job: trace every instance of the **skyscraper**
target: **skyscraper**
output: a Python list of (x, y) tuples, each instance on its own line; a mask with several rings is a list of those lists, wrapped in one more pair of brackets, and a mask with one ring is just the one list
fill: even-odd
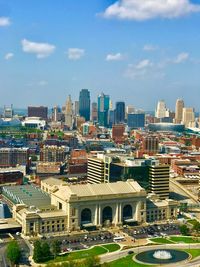
[(177, 99), (176, 103), (175, 112), (175, 123), (179, 123), (178, 124), (182, 122), (183, 112), (184, 105), (184, 101), (181, 99)]
[(142, 111), (136, 111), (133, 113), (128, 114), (127, 122), (128, 126), (128, 127), (133, 128), (143, 128), (145, 125), (145, 113)]
[(164, 199), (169, 198), (169, 171), (169, 166), (167, 165), (158, 165), (156, 166), (154, 165), (149, 167), (149, 174), (150, 192), (153, 193), (154, 193), (158, 195), (160, 199)]
[(186, 127), (194, 127), (195, 125), (195, 118), (194, 109), (192, 108), (188, 108), (184, 107), (183, 110), (183, 115), (182, 122), (185, 126)]
[(159, 102), (158, 100), (157, 109), (156, 107), (155, 117), (158, 118), (162, 118), (167, 117), (166, 115), (167, 111), (165, 102), (163, 101), (165, 100), (160, 100)]
[(125, 120), (125, 103), (123, 102), (116, 102), (115, 118), (117, 124), (119, 123), (123, 123)]
[(79, 100), (79, 114), (80, 116), (85, 118), (86, 121), (89, 121), (90, 119), (90, 93), (88, 89), (83, 89), (80, 91)]
[(77, 116), (79, 115), (79, 101), (75, 101), (74, 104), (74, 115)]
[(100, 126), (104, 126), (107, 127), (108, 125), (108, 114), (110, 103), (110, 98), (109, 96), (104, 94), (105, 93), (101, 93), (98, 97), (98, 122)]
[(92, 104), (92, 121), (97, 121), (98, 117), (98, 109), (97, 104), (98, 103), (94, 102)]
[(65, 125), (71, 129), (73, 126), (73, 106), (71, 98), (71, 95), (69, 95), (66, 102), (65, 117)]
[(134, 113), (135, 109), (132, 105), (127, 105), (126, 107), (125, 118), (127, 121), (128, 114), (133, 113)]

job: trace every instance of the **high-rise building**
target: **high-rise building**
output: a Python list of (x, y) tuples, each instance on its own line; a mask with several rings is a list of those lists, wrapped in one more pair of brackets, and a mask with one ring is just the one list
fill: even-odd
[(92, 105), (92, 119), (91, 117), (92, 121), (97, 121), (98, 117), (98, 107), (96, 102), (93, 102)]
[(182, 122), (185, 126), (186, 127), (194, 127), (195, 125), (195, 117), (194, 108), (185, 108), (187, 107), (183, 108), (183, 115)]
[(134, 113), (128, 114), (128, 115), (127, 121), (128, 127), (133, 128), (143, 128), (145, 125), (145, 113), (142, 111), (135, 111)]
[(127, 105), (126, 107), (125, 118), (127, 121), (128, 114), (133, 113), (135, 112), (135, 108), (131, 105)]
[(85, 118), (86, 121), (89, 121), (90, 119), (90, 93), (88, 89), (83, 89), (80, 91), (79, 100), (79, 114), (80, 116)]
[(166, 105), (164, 100), (160, 100), (159, 102), (158, 100), (157, 109), (156, 107), (155, 117), (158, 118), (162, 118), (167, 117), (167, 112)]
[(112, 128), (112, 139), (117, 143), (122, 143), (124, 141), (125, 125), (123, 124), (115, 124), (117, 125), (113, 125)]
[(100, 126), (104, 126), (107, 127), (108, 125), (108, 113), (110, 105), (110, 98), (109, 96), (104, 94), (105, 93), (101, 93), (98, 97), (98, 122)]
[(75, 101), (74, 104), (74, 115), (77, 116), (79, 115), (79, 101)]
[(68, 128), (72, 129), (73, 127), (73, 106), (71, 98), (71, 96), (69, 95), (66, 102), (65, 118), (65, 124)]
[(123, 102), (116, 102), (115, 116), (116, 124), (120, 123), (124, 123), (125, 119), (125, 103)]
[(164, 199), (169, 198), (169, 176), (170, 170), (168, 165), (154, 165), (149, 167), (149, 176), (150, 192), (153, 193), (154, 193), (159, 196), (160, 199)]
[(175, 112), (175, 123), (179, 124), (180, 123), (182, 122), (183, 115), (184, 101), (181, 99), (177, 99), (176, 103)]
[(60, 146), (55, 146), (51, 145), (53, 146), (43, 146), (40, 151), (40, 160), (46, 162), (64, 162), (65, 158), (65, 148), (64, 146), (58, 147)]
[(104, 183), (104, 162), (103, 158), (101, 158), (89, 157), (88, 159), (87, 176), (88, 183), (93, 183), (91, 184), (98, 183)]
[(28, 117), (39, 117), (45, 120), (49, 119), (48, 118), (48, 108), (43, 106), (28, 106)]
[(4, 105), (4, 114), (3, 112), (4, 118), (13, 118), (14, 113), (13, 109), (13, 105), (10, 106), (12, 107), (5, 107)]
[(109, 123), (109, 127), (112, 127), (115, 123), (115, 110), (111, 109), (109, 110), (108, 119)]
[(143, 153), (152, 154), (150, 155), (158, 153), (159, 147), (159, 141), (157, 136), (145, 136), (142, 141), (142, 147)]

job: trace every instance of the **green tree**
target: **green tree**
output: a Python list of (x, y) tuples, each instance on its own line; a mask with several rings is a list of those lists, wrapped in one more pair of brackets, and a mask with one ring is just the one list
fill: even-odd
[(188, 229), (187, 225), (184, 224), (180, 226), (180, 230), (181, 234), (185, 236), (189, 235), (189, 227)]
[(52, 253), (54, 256), (55, 258), (61, 251), (61, 245), (60, 241), (57, 240), (53, 241), (53, 242), (51, 246), (51, 249)]
[(34, 242), (33, 258), (33, 260), (37, 263), (41, 262), (43, 257), (43, 253), (41, 244), (42, 243), (38, 240)]
[(197, 232), (200, 232), (200, 223), (197, 221), (196, 221), (193, 226), (193, 230)]
[(43, 262), (49, 260), (51, 257), (51, 253), (49, 244), (46, 242), (45, 242), (41, 245), (42, 251), (42, 260)]
[(14, 265), (19, 263), (20, 258), (21, 254), (20, 248), (17, 242), (18, 241), (11, 241), (7, 246), (6, 252), (7, 256), (7, 257), (11, 263), (12, 266), (14, 266)]

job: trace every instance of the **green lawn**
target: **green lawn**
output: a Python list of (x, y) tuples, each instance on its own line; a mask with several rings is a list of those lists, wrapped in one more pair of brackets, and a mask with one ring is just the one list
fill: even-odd
[[(157, 266), (155, 265), (147, 265), (138, 263), (134, 261), (133, 260), (133, 255), (135, 254), (132, 254), (125, 257), (114, 261), (107, 264), (106, 267), (142, 267)], [(184, 251), (190, 254), (191, 254), (193, 260), (196, 257), (200, 256), (200, 250), (198, 249), (185, 249)]]
[(188, 220), (186, 221), (194, 226), (197, 222), (197, 220), (195, 219), (190, 219)]
[(151, 238), (150, 241), (155, 242), (161, 244), (172, 244), (175, 243), (170, 240), (165, 238)]
[(171, 240), (177, 243), (183, 242), (184, 243), (199, 243), (200, 241), (200, 239), (192, 237), (175, 236), (171, 236), (170, 239)]
[(87, 249), (79, 251), (68, 253), (65, 254), (61, 256), (57, 256), (55, 259), (48, 261), (48, 263), (61, 262), (71, 260), (75, 260), (82, 259), (93, 256), (96, 256), (107, 253), (109, 249), (109, 252), (112, 252), (117, 250), (121, 247), (117, 244), (108, 244), (100, 246), (96, 246), (90, 249)]
[(198, 249), (185, 249), (184, 251), (189, 253), (190, 255), (191, 253), (192, 259), (197, 257), (200, 256), (200, 250)]
[[(125, 257), (118, 260), (116, 260), (107, 264), (106, 267), (149, 267), (150, 265), (141, 264), (134, 261), (133, 260), (133, 254), (132, 254), (130, 255), (129, 255)], [(153, 265), (152, 265), (150, 266), (155, 266)]]
[(102, 247), (107, 249), (110, 251), (108, 252), (113, 252), (119, 250), (120, 248), (119, 244), (104, 244), (106, 245), (101, 245)]

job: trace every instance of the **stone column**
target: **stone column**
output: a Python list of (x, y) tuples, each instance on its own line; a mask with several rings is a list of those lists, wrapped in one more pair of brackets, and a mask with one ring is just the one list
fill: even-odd
[(118, 224), (119, 220), (118, 212), (119, 214), (118, 207), (118, 203), (116, 203), (115, 208), (115, 213), (113, 222), (116, 226)]
[(94, 223), (96, 227), (98, 224), (98, 204), (96, 204), (95, 209)]
[(141, 202), (139, 201), (136, 205), (136, 218), (135, 216), (136, 221), (140, 222), (141, 220), (140, 212)]
[(120, 203), (118, 203), (118, 223), (121, 224), (122, 222), (122, 204)]
[(102, 225), (102, 220), (101, 222), (102, 218), (102, 209), (100, 204), (99, 203), (98, 215), (99, 213), (98, 220), (98, 225)]

